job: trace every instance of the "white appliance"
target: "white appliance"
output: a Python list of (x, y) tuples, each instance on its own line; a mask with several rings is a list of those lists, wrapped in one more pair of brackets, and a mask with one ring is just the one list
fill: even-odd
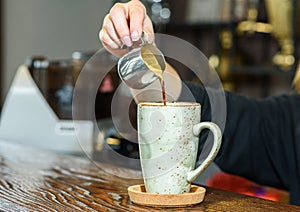
[[(27, 67), (28, 66), (20, 66), (16, 74), (7, 96), (1, 113), (0, 126), (0, 139), (2, 139), (28, 146), (33, 146), (64, 153), (81, 154), (87, 151), (91, 151), (93, 143), (93, 133), (94, 125), (92, 121), (86, 120), (79, 121), (67, 120), (60, 120), (47, 102), (34, 81)], [(80, 131), (80, 136), (78, 136), (78, 131)]]

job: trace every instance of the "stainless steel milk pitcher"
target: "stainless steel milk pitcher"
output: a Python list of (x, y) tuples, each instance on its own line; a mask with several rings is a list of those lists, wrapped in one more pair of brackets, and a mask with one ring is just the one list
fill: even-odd
[(140, 89), (144, 88), (152, 83), (157, 79), (162, 78), (162, 74), (166, 67), (164, 55), (162, 53), (154, 44), (145, 43), (142, 38), (142, 43), (138, 47), (132, 48), (129, 52), (119, 59), (118, 64), (118, 73), (120, 77), (126, 85), (134, 89)]

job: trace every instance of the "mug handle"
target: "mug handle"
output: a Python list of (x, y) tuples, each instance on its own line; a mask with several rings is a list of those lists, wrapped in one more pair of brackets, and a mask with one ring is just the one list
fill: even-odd
[(208, 129), (212, 131), (214, 139), (213, 141), (213, 145), (210, 151), (210, 152), (204, 161), (195, 169), (191, 171), (187, 174), (187, 178), (188, 182), (192, 182), (211, 164), (217, 155), (221, 145), (222, 135), (220, 128), (215, 124), (211, 122), (202, 122), (193, 126), (193, 134), (198, 137), (203, 129)]

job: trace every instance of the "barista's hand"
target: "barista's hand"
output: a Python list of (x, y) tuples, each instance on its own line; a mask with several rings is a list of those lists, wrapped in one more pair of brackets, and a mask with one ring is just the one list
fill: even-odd
[(110, 52), (115, 55), (120, 57), (126, 52), (119, 49), (124, 44), (129, 47), (133, 45), (133, 42), (140, 40), (143, 31), (144, 33), (144, 40), (150, 43), (154, 41), (154, 32), (151, 20), (146, 13), (146, 9), (142, 3), (138, 0), (132, 0), (127, 3), (116, 3), (111, 9), (104, 19), (102, 29), (100, 30), (99, 37), (104, 47)]

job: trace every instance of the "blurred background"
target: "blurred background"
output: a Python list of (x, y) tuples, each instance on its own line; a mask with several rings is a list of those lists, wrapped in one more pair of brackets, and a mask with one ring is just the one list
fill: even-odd
[[(290, 91), (292, 87), (291, 83), (298, 63), (298, 23), (297, 11), (298, 5), (296, 0), (277, 0), (273, 1), (267, 0), (189, 0), (185, 1), (175, 0), (171, 1), (165, 0), (143, 0), (153, 21), (156, 32), (171, 34), (184, 39), (199, 48), (209, 59), (213, 67), (217, 70), (225, 88), (240, 93), (256, 97), (263, 97)], [(37, 56), (43, 56), (50, 60), (70, 59), (75, 51), (83, 53), (93, 53), (102, 47), (98, 39), (98, 33), (104, 16), (109, 10), (112, 4), (118, 1), (98, 0), (90, 0), (86, 2), (75, 0), (71, 3), (64, 0), (23, 0), (0, 0), (1, 6), (1, 40), (0, 75), (1, 85), (0, 89), (1, 105), (2, 105), (17, 69), (22, 64), (28, 59)], [(169, 62), (180, 70), (185, 78), (195, 80), (192, 74), (188, 74), (185, 67), (169, 59)], [(76, 54), (77, 59), (84, 56)]]
[[(298, 17), (299, 5), (298, 0), (148, 0), (143, 0), (154, 25), (156, 32), (174, 35), (191, 43), (201, 50), (218, 73), (225, 89), (256, 98), (261, 98), (277, 94), (297, 92), (298, 85), (294, 83), (294, 78), (297, 74), (299, 49), (298, 43), (299, 33)], [(1, 108), (4, 103), (19, 65), (25, 64), (28, 68), (32, 77), (46, 100), (60, 119), (71, 119), (70, 107), (72, 94), (72, 88), (83, 65), (101, 46), (98, 35), (104, 17), (112, 5), (119, 1), (99, 0), (0, 0), (0, 85)], [(95, 104), (95, 116), (111, 134), (107, 137), (107, 133), (99, 137), (94, 147), (96, 153), (104, 150), (103, 143), (120, 154), (134, 158), (138, 158), (138, 151), (136, 145), (119, 137), (111, 127), (111, 117), (110, 106), (113, 94), (118, 85), (119, 80), (113, 68), (99, 87)], [(235, 176), (213, 170), (199, 182), (217, 187), (279, 201), (288, 202), (288, 193), (258, 185)], [(182, 77), (188, 80), (195, 81), (199, 80), (183, 65), (172, 59), (167, 60), (176, 67)], [(108, 55), (104, 55), (103, 62), (117, 60)], [(103, 160), (101, 152), (94, 157)]]
[(1, 6), (1, 68), (0, 72), (1, 80), (1, 95), (2, 103), (12, 82), (15, 72), (20, 65), (25, 63), (25, 60), (37, 55), (42, 55), (52, 60), (63, 59), (67, 59), (71, 58), (74, 51), (96, 51), (101, 47), (101, 43), (99, 42), (98, 35), (104, 16), (112, 5), (112, 1), (108, 0), (91, 0), (87, 1), (77, 0), (72, 0), (72, 2), (65, 0), (0, 0)]

